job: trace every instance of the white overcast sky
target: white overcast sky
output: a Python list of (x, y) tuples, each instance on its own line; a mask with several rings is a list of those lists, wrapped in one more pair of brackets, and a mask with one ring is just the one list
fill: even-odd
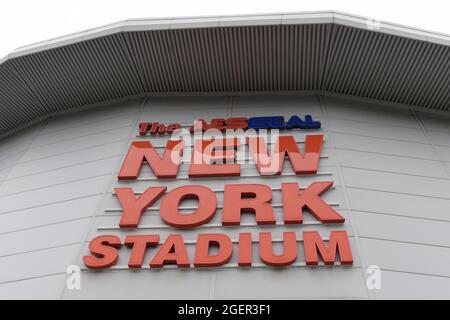
[(450, 0), (429, 0), (425, 1), (409, 0), (375, 0), (371, 1), (359, 0), (231, 0), (216, 1), (212, 0), (65, 0), (0, 0), (0, 59), (16, 48), (33, 43), (130, 18), (140, 18), (163, 17), (242, 14), (264, 13), (299, 12), (321, 10), (335, 10), (390, 22), (442, 33), (450, 34)]

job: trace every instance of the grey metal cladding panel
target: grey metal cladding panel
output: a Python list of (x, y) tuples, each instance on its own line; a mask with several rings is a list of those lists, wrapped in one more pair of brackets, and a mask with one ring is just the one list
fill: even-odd
[(80, 244), (73, 244), (71, 245), (24, 253), (5, 257), (0, 257), (0, 287), (3, 282), (17, 281), (32, 278), (58, 274), (66, 272), (67, 266), (72, 265), (80, 249)]
[(106, 185), (110, 180), (110, 175), (106, 174), (98, 177), (89, 178), (82, 181), (71, 182), (63, 185), (60, 185), (43, 188), (36, 190), (6, 196), (2, 198), (2, 206), (0, 210), (0, 214), (5, 213), (18, 211), (51, 204), (103, 193), (106, 187)]
[(373, 170), (376, 170), (388, 172), (427, 176), (438, 178), (446, 177), (447, 174), (445, 169), (441, 162), (433, 160), (429, 160), (412, 158), (405, 159), (404, 157), (387, 155), (383, 154), (369, 153), (360, 151), (344, 150), (336, 150), (340, 165), (344, 167), (350, 167)]
[(19, 161), (23, 154), (23, 150), (22, 152), (18, 152), (11, 155), (0, 160), (0, 170), (8, 170), (10, 171), (18, 161)]
[(214, 274), (213, 270), (181, 270), (173, 269), (171, 270), (142, 270), (135, 272), (131, 270), (103, 271), (98, 272), (92, 271), (86, 271), (82, 272), (82, 290), (64, 290), (63, 299), (167, 299), (209, 299), (210, 281)]
[(122, 127), (112, 131), (107, 131), (85, 136), (75, 138), (68, 141), (63, 141), (31, 148), (27, 150), (20, 162), (24, 162), (39, 159), (73, 151), (85, 149), (97, 146), (99, 147), (105, 144), (113, 142), (118, 142), (129, 137), (131, 126), (126, 127)]
[(347, 193), (351, 210), (363, 211), (389, 214), (403, 216), (448, 221), (450, 222), (450, 213), (448, 209), (450, 206), (450, 199), (445, 199), (425, 197), (416, 195), (410, 195), (400, 194), (383, 191), (368, 190), (353, 188), (346, 188)]
[(450, 299), (450, 278), (446, 277), (424, 275), (408, 273), (387, 271), (383, 269), (381, 278), (382, 283), (381, 290), (375, 291), (375, 295), (379, 299)]
[[(192, 125), (194, 120), (203, 119), (207, 121), (213, 118), (225, 118), (228, 116), (229, 102), (230, 97), (216, 96), (173, 96), (171, 97), (149, 97), (145, 105), (138, 122), (145, 121), (147, 122), (156, 121), (167, 124), (172, 123), (179, 123), (183, 125)], [(160, 138), (154, 136), (151, 140), (155, 140), (168, 139), (168, 136), (164, 136)], [(134, 134), (138, 133), (136, 128)], [(184, 111), (189, 110), (189, 112)]]
[(438, 153), (441, 160), (446, 162), (450, 162), (450, 147), (440, 146), (435, 146), (435, 149), (437, 153)]
[(237, 96), (233, 97), (233, 107), (232, 112), (234, 117), (238, 117), (242, 116), (246, 117), (261, 116), (273, 116), (276, 109), (276, 115), (285, 116), (286, 121), (293, 115), (303, 116), (307, 114), (311, 115), (319, 120), (324, 117), (318, 97), (314, 95), (294, 96), (280, 96), (268, 95), (266, 96)]
[(427, 177), (415, 176), (400, 174), (389, 173), (369, 171), (360, 169), (346, 168), (342, 168), (343, 175), (346, 185), (345, 186), (358, 188), (400, 193), (406, 194), (419, 195), (438, 198), (450, 199), (450, 179), (439, 179)]
[[(111, 132), (123, 127), (129, 127), (134, 124), (136, 116), (136, 110), (132, 109), (125, 113), (115, 117), (109, 117), (106, 119), (100, 119), (94, 123), (84, 124), (56, 131), (53, 131), (42, 133), (33, 141), (33, 147), (65, 141), (69, 142), (73, 139), (80, 137), (87, 137), (91, 135), (103, 132)], [(75, 121), (70, 124), (75, 125)], [(58, 123), (58, 120), (52, 120)], [(109, 114), (105, 113), (105, 117)]]
[(427, 131), (439, 131), (450, 132), (450, 117), (443, 117), (445, 116), (439, 117), (424, 113), (420, 113), (419, 115), (424, 127)]
[(43, 226), (55, 224), (61, 224), (65, 222), (83, 219), (98, 213), (96, 210), (101, 200), (102, 195), (95, 195), (86, 197), (40, 207), (36, 207), (29, 209), (19, 211), (0, 215), (0, 234), (9, 233), (21, 230), (43, 227)]
[(421, 129), (419, 124), (409, 109), (396, 109), (381, 105), (373, 102), (371, 103), (343, 98), (322, 96), (322, 101), (324, 102), (327, 114), (330, 119), (334, 119), (351, 120), (364, 123), (374, 123), (382, 125), (397, 127), (406, 127), (416, 129)]
[(445, 169), (446, 167), (447, 173), (448, 171), (450, 175), (450, 162), (446, 162), (448, 163), (444, 163)]
[(325, 50), (332, 25), (324, 25), (274, 26), (211, 28), (160, 30), (149, 32), (130, 32), (125, 34), (128, 46), (135, 63), (142, 72), (145, 79), (146, 92), (204, 92), (221, 91), (318, 90), (320, 86), (320, 75), (325, 59)]
[(335, 147), (339, 149), (344, 149), (384, 154), (405, 157), (405, 162), (410, 158), (416, 158), (434, 160), (439, 160), (433, 148), (430, 144), (425, 144), (405, 141), (371, 137), (361, 136), (344, 133), (333, 133), (333, 142)]
[(120, 119), (126, 121), (127, 118), (139, 110), (139, 105), (140, 107), (145, 99), (131, 99), (101, 106), (80, 112), (73, 112), (52, 117), (49, 121), (49, 125), (45, 127), (41, 133), (42, 136), (47, 135), (54, 135), (61, 131), (72, 131), (82, 130), (83, 127), (95, 127), (99, 123), (119, 120)]
[(28, 148), (35, 136), (39, 134), (43, 125), (44, 124), (40, 123), (29, 127), (25, 130), (18, 132), (13, 135), (6, 137), (0, 141), (0, 163), (5, 159), (22, 153)]
[(329, 62), (323, 90), (328, 91), (369, 98), (413, 105), (424, 106), (447, 111), (449, 107), (448, 95), (442, 95), (442, 91), (450, 86), (449, 68), (450, 60), (450, 49), (447, 47), (421, 41), (398, 37), (378, 32), (357, 29), (345, 26), (334, 26), (335, 35), (334, 43)]
[(9, 257), (28, 252), (33, 252), (49, 248), (53, 248), (83, 242), (85, 236), (90, 224), (90, 218), (69, 221), (59, 224), (55, 224), (44, 226), (38, 228), (28, 229), (0, 235), (0, 242), (7, 244), (0, 248), (0, 259), (8, 259)]
[(13, 135), (6, 138), (2, 141), (0, 143), (0, 168), (5, 167), (4, 164), (4, 160), (9, 159), (18, 155), (22, 154), (28, 147), (27, 141), (20, 141), (24, 139), (20, 139), (19, 140), (18, 135)]
[(67, 275), (65, 274), (60, 274), (56, 275), (46, 276), (0, 284), (0, 299), (4, 300), (15, 299), (56, 299), (62, 287), (65, 283)]
[(143, 110), (144, 113), (149, 112), (154, 112), (156, 116), (161, 112), (169, 111), (170, 112), (178, 111), (174, 116), (179, 115), (180, 111), (191, 110), (199, 111), (200, 112), (210, 110), (208, 111), (218, 110), (226, 114), (228, 110), (230, 97), (226, 96), (165, 96), (163, 97), (154, 96), (148, 97)]
[(25, 176), (18, 178), (5, 180), (0, 186), (0, 200), (4, 196), (17, 193), (34, 190), (51, 186), (64, 184), (73, 181), (88, 179), (88, 178), (115, 172), (117, 167), (120, 167), (122, 157), (119, 156), (81, 164), (80, 165), (48, 171), (38, 174)]
[(4, 180), (9, 173), (10, 172), (10, 168), (6, 168), (4, 169), (0, 169), (0, 182)]
[(450, 247), (441, 247), (418, 244), (379, 240), (364, 238), (359, 238), (360, 251), (364, 253), (364, 260), (367, 265), (376, 265), (385, 270), (406, 272), (445, 277), (450, 277), (450, 271), (448, 267), (450, 260)]
[(28, 148), (34, 138), (39, 132), (42, 126), (42, 123), (29, 127), (28, 129), (7, 137), (0, 142), (0, 180), (6, 179), (14, 168), (17, 163), (21, 158)]
[(416, 243), (426, 245), (448, 247), (450, 250), (450, 233), (447, 231), (450, 230), (450, 222), (438, 221), (397, 216), (363, 212), (352, 211), (352, 224), (357, 232), (359, 237)]
[(349, 134), (361, 135), (380, 138), (401, 140), (422, 143), (428, 143), (428, 142), (422, 130), (403, 127), (399, 129), (399, 128), (388, 125), (377, 124), (364, 122), (357, 122), (352, 120), (332, 119), (328, 119), (327, 124), (329, 128), (329, 131), (338, 132)]
[(295, 299), (306, 298), (310, 299), (339, 298), (367, 298), (367, 292), (365, 288), (365, 284), (360, 269), (356, 268), (336, 267), (329, 268), (325, 267), (309, 268), (300, 268), (290, 267), (276, 270), (268, 268), (258, 269), (221, 270), (216, 273), (214, 292), (213, 299)]
[(28, 122), (32, 121), (42, 115), (42, 104), (35, 98), (33, 93), (27, 85), (18, 75), (14, 67), (10, 61), (0, 64), (0, 134), (7, 132)]
[(97, 145), (77, 150), (55, 154), (38, 160), (32, 160), (20, 163), (15, 166), (8, 177), (9, 178), (15, 178), (44, 172), (73, 166), (82, 165), (85, 163), (123, 155), (126, 151), (128, 146), (128, 139), (124, 139), (123, 141), (115, 141), (110, 143), (106, 143), (102, 145)]
[(22, 77), (32, 88), (35, 93), (42, 98), (50, 112), (65, 110), (71, 108), (134, 95), (142, 92), (138, 77), (134, 73), (132, 62), (127, 59), (128, 55), (125, 49), (121, 34), (99, 38), (41, 52), (25, 57), (19, 57), (11, 61)]
[(428, 131), (427, 134), (427, 136), (433, 144), (437, 145), (441, 145), (450, 147), (450, 132), (442, 132), (432, 131)]

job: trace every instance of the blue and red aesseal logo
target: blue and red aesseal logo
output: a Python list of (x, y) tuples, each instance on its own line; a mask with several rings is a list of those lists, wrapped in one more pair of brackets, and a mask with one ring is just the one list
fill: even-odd
[[(248, 118), (244, 117), (224, 118), (217, 118), (211, 119), (209, 123), (202, 119), (195, 121), (195, 124), (190, 127), (190, 132), (193, 132), (198, 129), (204, 131), (211, 129), (214, 129), (222, 131), (229, 130), (247, 130), (251, 129), (258, 130), (264, 129), (269, 130), (275, 129), (280, 130), (303, 129), (305, 130), (312, 129), (321, 129), (321, 122), (313, 120), (312, 115), (305, 115), (303, 119), (295, 115), (290, 117), (288, 121), (286, 121), (284, 116), (274, 116), (254, 117)], [(139, 133), (141, 136), (150, 135), (158, 135), (171, 134), (176, 130), (182, 128), (182, 125), (178, 123), (172, 123), (167, 125), (157, 122), (143, 122), (139, 124)]]

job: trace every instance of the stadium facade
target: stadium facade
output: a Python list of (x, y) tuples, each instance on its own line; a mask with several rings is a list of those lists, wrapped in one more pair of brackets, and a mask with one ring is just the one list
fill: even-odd
[[(0, 298), (83, 299), (110, 298), (165, 299), (347, 299), (450, 298), (450, 36), (439, 34), (335, 12), (314, 12), (293, 14), (130, 20), (20, 48), (0, 61), (0, 243)], [(227, 145), (211, 149), (211, 159), (195, 161), (196, 150), (203, 156), (207, 147), (197, 141), (220, 141)], [(204, 136), (212, 129), (216, 135), (240, 128), (242, 136)], [(262, 154), (275, 164), (267, 174), (257, 156)], [(263, 150), (252, 148), (251, 142), (262, 141)], [(191, 132), (190, 127), (199, 119), (199, 130)], [(171, 133), (185, 132), (178, 141)]]

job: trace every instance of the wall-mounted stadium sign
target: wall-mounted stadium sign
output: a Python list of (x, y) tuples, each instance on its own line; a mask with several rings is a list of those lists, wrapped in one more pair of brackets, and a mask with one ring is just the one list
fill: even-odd
[[(201, 184), (202, 179), (209, 178), (218, 179), (241, 176), (241, 164), (236, 161), (239, 148), (245, 148), (262, 181), (270, 176), (282, 174), (285, 161), (289, 161), (295, 175), (299, 177), (317, 174), (324, 138), (323, 134), (306, 134), (301, 148), (294, 135), (272, 135), (270, 142), (257, 131), (249, 133), (250, 129), (284, 129), (320, 129), (320, 123), (307, 116), (303, 119), (293, 116), (286, 123), (283, 117), (270, 117), (213, 119), (208, 123), (200, 121), (202, 132), (211, 129), (244, 129), (245, 135), (214, 137), (203, 136), (189, 144), (183, 139), (167, 139), (163, 153), (158, 153), (149, 139), (132, 142), (118, 174), (118, 179), (132, 181), (139, 179), (143, 166), (148, 166), (157, 180), (180, 179), (180, 165), (188, 147), (190, 152), (188, 164), (187, 184), (170, 190), (164, 185), (150, 185), (141, 193), (127, 186), (114, 189), (122, 210), (119, 224), (120, 230), (129, 233), (122, 238), (115, 235), (100, 235), (91, 240), (89, 245), (90, 255), (82, 257), (85, 264), (90, 269), (104, 269), (116, 265), (122, 250), (131, 250), (128, 262), (129, 268), (142, 268), (144, 264), (156, 269), (173, 263), (179, 267), (218, 267), (229, 263), (232, 256), (237, 257), (237, 266), (248, 267), (255, 263), (253, 251), (257, 249), (260, 262), (272, 266), (289, 266), (298, 260), (299, 242), (302, 246), (306, 265), (317, 265), (321, 259), (327, 266), (339, 262), (343, 265), (351, 265), (353, 261), (351, 249), (346, 231), (331, 231), (326, 240), (316, 231), (303, 231), (300, 242), (295, 232), (282, 232), (283, 253), (274, 253), (272, 232), (239, 232), (234, 240), (226, 232), (212, 233), (197, 232), (194, 256), (189, 256), (182, 230), (194, 230), (208, 223), (215, 217), (217, 209), (221, 207), (220, 228), (240, 228), (243, 214), (251, 214), (257, 225), (302, 225), (304, 212), (310, 213), (320, 224), (344, 224), (344, 217), (320, 197), (333, 186), (333, 181), (317, 181), (305, 186), (297, 182), (281, 183), (282, 217), (277, 220), (272, 202), (272, 188), (264, 184), (247, 184), (243, 183), (225, 184), (223, 188), (223, 202), (220, 206), (216, 191)], [(163, 237), (156, 233), (135, 233), (146, 210), (159, 201), (159, 213), (161, 220), (173, 230)], [(140, 134), (162, 134), (182, 128), (177, 124), (165, 125), (150, 123), (140, 125)], [(180, 212), (181, 203), (192, 198), (197, 203), (192, 213)], [(153, 257), (146, 254), (149, 247), (153, 247)]]

